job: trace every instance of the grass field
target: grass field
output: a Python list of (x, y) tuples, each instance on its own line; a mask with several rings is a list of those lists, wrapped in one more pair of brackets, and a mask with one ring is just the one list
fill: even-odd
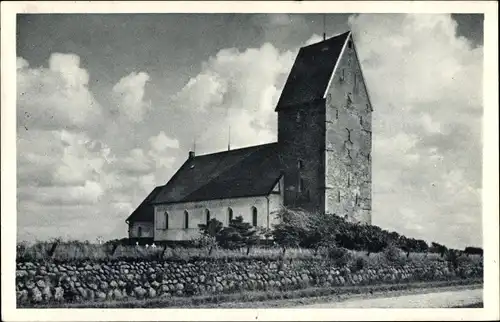
[[(98, 261), (120, 259), (142, 259), (146, 260), (173, 259), (187, 260), (196, 259), (242, 259), (246, 258), (277, 259), (283, 258), (282, 248), (273, 247), (253, 247), (247, 255), (247, 248), (232, 250), (216, 248), (209, 254), (209, 248), (181, 247), (150, 247), (130, 245), (120, 245), (114, 248), (113, 245), (74, 241), (56, 243), (52, 242), (39, 242), (31, 244), (19, 243), (17, 249), (17, 261), (58, 261), (62, 262), (80, 260)], [(324, 258), (324, 252), (300, 248), (288, 248), (284, 257), (290, 259), (301, 259)], [(445, 260), (438, 253), (411, 253), (408, 257), (401, 251), (398, 256), (402, 262), (427, 262)], [(373, 253), (369, 254), (365, 251), (357, 251), (349, 250), (351, 257), (363, 259), (367, 263), (374, 267), (387, 261), (384, 253)], [(482, 260), (480, 255), (471, 255), (462, 260), (470, 261)]]

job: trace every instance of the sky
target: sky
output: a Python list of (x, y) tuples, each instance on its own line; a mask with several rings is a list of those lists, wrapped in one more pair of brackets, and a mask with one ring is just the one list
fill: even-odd
[[(228, 129), (231, 125), (231, 148), (237, 148), (276, 141), (277, 119), (274, 109), (299, 48), (320, 40), (323, 32), (323, 15), (279, 14), (52, 14), (48, 15), (17, 15), (17, 239), (32, 241), (57, 237), (95, 241), (98, 236), (108, 239), (127, 237), (125, 220), (155, 186), (165, 184), (187, 157), (195, 142), (197, 155), (225, 150), (228, 143)], [(352, 30), (373, 107), (373, 224), (408, 236), (459, 248), (469, 245), (482, 246), (481, 200), (483, 29), (483, 15), (415, 14), (330, 14), (325, 16), (327, 36)]]

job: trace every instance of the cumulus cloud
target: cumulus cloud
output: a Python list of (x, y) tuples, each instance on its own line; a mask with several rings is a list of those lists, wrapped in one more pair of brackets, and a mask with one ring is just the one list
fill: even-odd
[(145, 113), (150, 109), (151, 105), (150, 101), (144, 101), (145, 91), (145, 86), (150, 78), (148, 74), (144, 72), (133, 72), (128, 75), (120, 79), (118, 83), (114, 85), (112, 90), (118, 106), (117, 107), (122, 114), (132, 121), (137, 122), (141, 121)]
[(117, 167), (118, 171), (128, 174), (139, 176), (145, 175), (149, 173), (152, 169), (151, 168), (151, 161), (143, 151), (141, 148), (136, 148), (131, 150), (127, 156), (123, 158), (116, 161), (115, 164)]
[(25, 60), (25, 59), (21, 57), (17, 57), (16, 62), (16, 70), (17, 70), (21, 69), (26, 68), (29, 66), (29, 62)]
[(19, 198), (34, 201), (42, 205), (72, 205), (93, 204), (99, 201), (103, 194), (103, 190), (99, 183), (94, 181), (85, 181), (83, 185), (71, 186), (51, 186), (40, 189), (39, 187), (24, 187), (20, 192)]
[(156, 136), (154, 136), (149, 139), (150, 144), (152, 148), (156, 151), (162, 151), (167, 148), (179, 148), (179, 142), (177, 139), (173, 139), (165, 135), (166, 134), (162, 131)]
[[(109, 148), (99, 142), (91, 140), (88, 136), (83, 133), (75, 133), (64, 130), (55, 131), (31, 130), (30, 131), (22, 132), (17, 141), (17, 146), (18, 150), (23, 152), (18, 156), (18, 180), (31, 186), (45, 187), (52, 186), (60, 186), (83, 185), (89, 180), (98, 180), (103, 167), (109, 156)], [(96, 145), (101, 146), (96, 149)]]
[[(145, 146), (146, 150), (138, 148), (131, 149), (125, 154), (118, 151), (114, 151), (103, 142), (89, 138), (86, 134), (70, 132), (65, 130), (55, 131), (36, 130), (23, 133), (18, 139), (18, 151), (23, 151), (18, 156), (18, 220), (22, 228), (21, 238), (30, 238), (30, 233), (36, 233), (38, 238), (57, 237), (60, 231), (66, 228), (74, 233), (72, 237), (87, 238), (98, 231), (104, 236), (122, 236), (128, 231), (123, 222), (130, 213), (131, 208), (135, 208), (155, 185), (166, 183), (165, 172), (170, 169), (174, 160), (166, 151), (156, 151)], [(96, 227), (95, 221), (109, 228)], [(58, 229), (53, 229), (56, 222)], [(177, 150), (174, 146), (169, 150)]]
[[(18, 95), (18, 135), (17, 139), (18, 221), (21, 228), (20, 238), (44, 238), (60, 236), (63, 230), (69, 231), (72, 238), (88, 238), (98, 232), (105, 236), (123, 236), (127, 231), (124, 220), (156, 184), (164, 184), (164, 172), (169, 172), (174, 159), (170, 154), (179, 148), (179, 142), (162, 132), (157, 135), (145, 134), (138, 127), (137, 123), (145, 114), (149, 106), (145, 99), (144, 87), (149, 77), (146, 73), (129, 74), (112, 87), (109, 100), (101, 96), (101, 100), (110, 104), (103, 109), (88, 86), (89, 73), (80, 66), (80, 57), (70, 54), (51, 54), (47, 67), (32, 68), (24, 58), (17, 58)], [(131, 138), (145, 142), (143, 146), (135, 147)], [(113, 110), (120, 111), (118, 119), (106, 113)], [(104, 127), (106, 131), (96, 131), (93, 127)]]
[[(482, 47), (475, 48), (467, 39), (456, 35), (457, 23), (448, 15), (352, 15), (349, 20), (374, 108), (374, 145), (373, 149), (374, 223), (415, 236), (445, 242), (451, 242), (460, 247), (470, 244), (481, 245), (481, 204), (480, 200), (481, 176), (481, 162), (477, 162), (481, 155), (482, 81)], [(474, 233), (460, 235), (460, 241), (456, 236), (457, 231), (469, 229)]]
[(76, 55), (55, 53), (50, 56), (48, 68), (43, 67), (33, 68), (29, 67), (29, 63), (19, 56), (17, 60), (17, 120), (19, 129), (57, 129), (62, 127), (71, 128), (81, 128), (91, 125), (101, 114), (101, 107), (88, 88), (89, 77), (87, 71), (80, 67), (80, 58)]
[(227, 146), (229, 126), (233, 129), (231, 139), (233, 147), (239, 147), (268, 142), (274, 140), (276, 136), (276, 117), (274, 108), (296, 54), (289, 51), (280, 51), (268, 42), (258, 48), (250, 48), (243, 51), (234, 48), (224, 49), (220, 51), (203, 64), (202, 72), (191, 78), (183, 88), (173, 98), (177, 108), (198, 111), (197, 119), (193, 119), (191, 124), (193, 136), (197, 138), (197, 146), (207, 151), (213, 151)]

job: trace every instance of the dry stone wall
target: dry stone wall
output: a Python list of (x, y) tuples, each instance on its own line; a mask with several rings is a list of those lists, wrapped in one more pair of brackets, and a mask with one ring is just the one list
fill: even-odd
[(314, 286), (330, 287), (335, 286), (395, 283), (404, 283), (414, 281), (431, 281), (481, 277), (483, 273), (481, 265), (462, 266), (456, 270), (445, 262), (433, 262), (432, 264), (388, 265), (377, 267), (365, 267), (358, 270), (343, 266), (337, 266), (325, 260), (296, 260), (289, 262), (265, 259), (259, 260), (253, 259), (241, 260), (230, 261), (213, 260), (175, 261), (112, 261), (99, 263), (84, 261), (76, 263), (42, 263), (23, 262), (17, 263), (16, 278), (17, 305), (53, 302), (68, 303), (73, 302), (129, 299), (160, 298), (175, 296), (190, 296), (204, 294), (233, 293), (248, 290), (264, 290), (275, 289), (279, 290), (298, 289)]

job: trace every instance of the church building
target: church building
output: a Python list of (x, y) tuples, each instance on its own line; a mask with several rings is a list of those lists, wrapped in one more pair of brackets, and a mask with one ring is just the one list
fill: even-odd
[(371, 188), (372, 108), (351, 33), (347, 32), (300, 49), (275, 109), (278, 115), (278, 142), (198, 156), (191, 152), (184, 163), (165, 185), (156, 187), (127, 219), (130, 238), (147, 238), (156, 241), (190, 240), (199, 234), (198, 225), (215, 218), (227, 226), (232, 218), (239, 216), (256, 227), (272, 228), (277, 221), (274, 213), (282, 207), (298, 208), (311, 212), (322, 212), (343, 217), (350, 221), (371, 224)]

